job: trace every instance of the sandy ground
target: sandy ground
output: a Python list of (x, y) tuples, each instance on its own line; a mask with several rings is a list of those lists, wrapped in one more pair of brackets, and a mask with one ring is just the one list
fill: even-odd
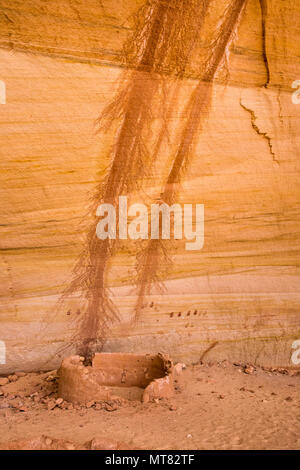
[[(267, 371), (249, 366), (235, 365), (225, 362), (217, 364), (193, 365), (184, 370), (176, 387), (176, 393), (172, 400), (149, 404), (130, 402), (120, 407), (115, 407), (107, 403), (102, 406), (87, 408), (75, 407), (60, 400), (56, 393), (57, 381), (54, 372), (46, 373), (34, 373), (18, 376), (11, 376), (8, 384), (0, 386), (0, 419), (1, 439), (0, 448), (20, 448), (20, 444), (11, 443), (15, 440), (29, 439), (44, 435), (44, 448), (56, 441), (56, 448), (82, 448), (83, 444), (96, 438), (105, 443), (104, 447), (121, 448), (164, 449), (300, 449), (300, 373), (289, 373), (285, 371)], [(68, 442), (67, 446), (54, 439), (64, 440)], [(35, 447), (41, 446), (37, 440)]]

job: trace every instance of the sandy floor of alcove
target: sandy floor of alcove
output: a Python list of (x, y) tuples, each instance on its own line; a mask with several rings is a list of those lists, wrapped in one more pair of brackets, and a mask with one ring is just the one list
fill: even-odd
[(0, 388), (0, 404), (1, 448), (8, 447), (11, 441), (44, 435), (73, 442), (76, 448), (95, 437), (123, 441), (133, 448), (160, 449), (300, 449), (300, 375), (292, 375), (276, 371), (272, 372), (250, 368), (246, 374), (244, 367), (224, 362), (220, 364), (190, 366), (184, 371), (178, 383), (175, 395), (172, 400), (149, 404), (133, 402), (117, 407), (108, 403), (98, 407), (71, 409), (71, 405), (54, 402), (59, 398), (56, 393), (56, 381), (54, 372), (48, 373), (31, 373), (17, 378), (11, 377), (13, 381)]

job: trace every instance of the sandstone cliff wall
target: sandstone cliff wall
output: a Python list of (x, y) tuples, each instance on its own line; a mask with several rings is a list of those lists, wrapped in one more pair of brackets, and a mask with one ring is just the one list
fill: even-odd
[[(180, 203), (205, 203), (205, 246), (200, 252), (187, 252), (181, 242), (172, 248), (173, 266), (167, 277), (163, 294), (154, 289), (146, 299), (139, 322), (132, 324), (132, 313), (136, 299), (132, 286), (138, 244), (122, 246), (111, 261), (107, 281), (120, 312), (120, 322), (114, 324), (104, 349), (112, 351), (168, 351), (175, 359), (190, 362), (208, 359), (244, 361), (273, 366), (291, 366), (292, 342), (300, 338), (299, 305), (299, 106), (292, 103), (292, 83), (300, 77), (300, 3), (292, 0), (268, 0), (265, 21), (265, 43), (264, 47), (262, 14), (259, 0), (249, 0), (235, 38), (229, 49), (228, 63), (215, 76), (209, 117), (197, 139), (191, 164), (182, 183)], [(40, 1), (0, 0), (0, 79), (6, 83), (6, 105), (0, 105), (1, 174), (1, 268), (0, 339), (6, 343), (6, 364), (0, 365), (0, 373), (21, 369), (50, 368), (60, 362), (56, 351), (67, 342), (73, 329), (80, 302), (74, 298), (65, 308), (57, 310), (57, 303), (64, 287), (70, 282), (72, 269), (84, 246), (88, 201), (97, 184), (102, 180), (109, 162), (109, 150), (115, 138), (115, 127), (104, 136), (95, 133), (95, 121), (115, 94), (124, 72), (121, 50), (133, 27), (132, 16), (144, 1)], [(163, 144), (160, 158), (147, 185), (150, 194), (157, 198), (170, 165), (170, 157), (176, 146), (176, 130), (186, 118), (185, 105), (197, 84), (197, 72), (201, 66), (201, 58), (209, 46), (215, 20), (228, 1), (214, 0), (214, 7), (209, 12), (204, 32), (180, 86), (179, 103), (167, 97), (166, 106), (171, 145)], [(158, 109), (152, 122), (154, 135), (161, 118)], [(171, 82), (166, 70), (166, 82)]]

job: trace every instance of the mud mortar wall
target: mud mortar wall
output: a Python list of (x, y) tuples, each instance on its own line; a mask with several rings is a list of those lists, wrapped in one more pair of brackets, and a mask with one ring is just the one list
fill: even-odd
[[(120, 323), (114, 323), (104, 351), (167, 352), (176, 361), (222, 360), (253, 362), (262, 365), (291, 367), (292, 341), (300, 339), (299, 248), (299, 106), (292, 103), (292, 83), (300, 78), (300, 39), (299, 35), (300, 5), (291, 0), (267, 0), (265, 24), (265, 52), (260, 4), (259, 0), (249, 0), (228, 56), (228, 66), (218, 72), (213, 83), (209, 117), (197, 140), (189, 169), (182, 183), (180, 202), (205, 204), (205, 246), (200, 252), (187, 252), (180, 242), (173, 251), (173, 267), (166, 280), (164, 294), (154, 289), (146, 299), (138, 322), (132, 324), (132, 313), (137, 299), (131, 288), (138, 244), (120, 246), (110, 265), (107, 281), (120, 312)], [(57, 352), (70, 338), (81, 303), (75, 299), (58, 312), (56, 306), (63, 289), (71, 279), (71, 271), (84, 246), (85, 230), (80, 223), (85, 219), (90, 195), (102, 180), (109, 162), (108, 155), (113, 142), (115, 128), (100, 138), (95, 132), (95, 120), (114, 97), (124, 70), (120, 51), (133, 29), (132, 16), (142, 4), (142, 0), (118, 1), (35, 1), (0, 0), (0, 79), (6, 83), (6, 105), (0, 105), (1, 193), (2, 207), (0, 232), (1, 262), (0, 340), (6, 344), (6, 364), (0, 364), (0, 374), (16, 370), (50, 369), (60, 362)], [(171, 138), (171, 148), (164, 144), (159, 159), (148, 182), (149, 193), (155, 198), (167, 176), (171, 156), (177, 144), (176, 130), (186, 119), (185, 106), (197, 85), (197, 74), (203, 54), (211, 40), (211, 26), (228, 1), (213, 0), (214, 6), (209, 12), (203, 34), (180, 85), (180, 105), (168, 98), (166, 106)], [(159, 125), (159, 113), (153, 116), (153, 132)]]
[(120, 395), (120, 390), (135, 388), (140, 389), (140, 398), (143, 402), (147, 402), (162, 398), (171, 398), (174, 393), (174, 384), (173, 380), (177, 378), (177, 371), (173, 369), (173, 365), (169, 358), (160, 355), (145, 355), (110, 353), (99, 353), (95, 355), (92, 366), (85, 367), (82, 362), (84, 358), (79, 356), (72, 356), (64, 359), (58, 371), (59, 380), (58, 395), (71, 403), (87, 403), (93, 401), (103, 401), (107, 400), (118, 401), (123, 401)]

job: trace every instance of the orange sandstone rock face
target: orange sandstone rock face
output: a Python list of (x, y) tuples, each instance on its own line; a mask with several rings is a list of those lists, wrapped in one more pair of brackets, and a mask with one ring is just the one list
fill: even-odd
[[(105, 279), (119, 312), (119, 320), (111, 325), (104, 351), (168, 353), (177, 361), (190, 362), (226, 359), (268, 366), (298, 367), (292, 361), (293, 343), (300, 338), (299, 251), (299, 106), (292, 102), (292, 83), (299, 78), (299, 6), (293, 0), (248, 0), (232, 41), (211, 82), (205, 122), (198, 130), (178, 196), (179, 203), (203, 203), (205, 207), (205, 245), (202, 251), (187, 254), (181, 241), (167, 250), (174, 261), (164, 281), (164, 293), (154, 287), (142, 301), (138, 323), (133, 323), (137, 294), (133, 289), (137, 254), (142, 250), (138, 243), (120, 244), (105, 273)], [(75, 353), (71, 340), (76, 330), (76, 322), (87, 308), (80, 292), (58, 309), (57, 305), (63, 291), (72, 281), (72, 269), (86, 246), (85, 239), (94, 216), (87, 211), (90, 197), (105, 179), (120, 127), (120, 117), (108, 124), (108, 134), (95, 135), (95, 121), (131, 76), (125, 74), (122, 47), (134, 33), (133, 16), (145, 2), (141, 0), (43, 2), (39, 0), (23, 4), (16, 0), (0, 1), (0, 79), (6, 83), (6, 104), (1, 106), (1, 165), (0, 182), (3, 202), (0, 227), (1, 247), (1, 267), (0, 338), (6, 349), (0, 357), (0, 375), (19, 370), (51, 369), (58, 366), (63, 356)], [(177, 154), (183, 124), (188, 121), (191, 100), (203, 71), (205, 60), (216, 37), (216, 25), (222, 22), (229, 0), (213, 0), (179, 83), (172, 78), (172, 59), (165, 64), (164, 88), (153, 97), (148, 147), (156, 148), (163, 123), (168, 127), (169, 139), (162, 142), (159, 154), (141, 193), (131, 193), (132, 202), (140, 202), (146, 192), (151, 202), (159, 198), (169, 176), (173, 156)]]
[(91, 402), (114, 401), (122, 401), (122, 389), (134, 387), (143, 389), (142, 398), (142, 402), (146, 402), (172, 397), (174, 391), (173, 382), (173, 366), (171, 361), (166, 357), (160, 354), (155, 356), (148, 354), (143, 355), (133, 354), (101, 353), (94, 356), (92, 366), (84, 366), (83, 363), (84, 358), (77, 356), (72, 356), (64, 359), (58, 372), (59, 378), (59, 384), (58, 395), (68, 402), (86, 404)]

